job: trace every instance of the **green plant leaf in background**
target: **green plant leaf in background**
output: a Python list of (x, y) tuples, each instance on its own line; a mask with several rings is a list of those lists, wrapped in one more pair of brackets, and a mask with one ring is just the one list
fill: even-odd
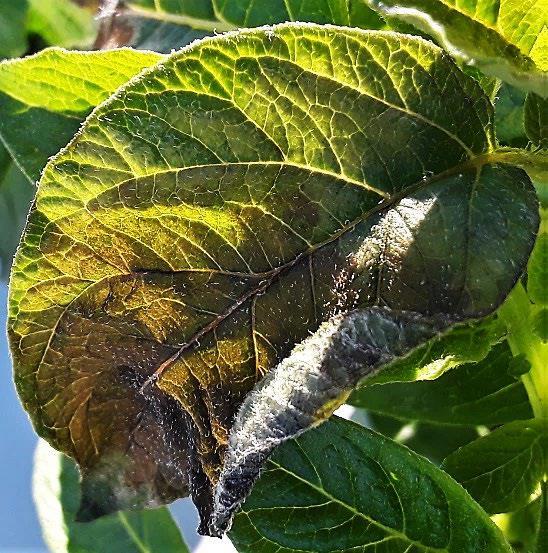
[(503, 83), (497, 93), (497, 97), (495, 103), (495, 119), (496, 135), (498, 142), (502, 145), (518, 148), (525, 148), (528, 143), (528, 139), (525, 133), (524, 118), (524, 105), (527, 94), (522, 90), (506, 83)]
[(548, 6), (546, 0), (502, 0), (495, 2), (488, 0), (473, 0), (469, 2), (460, 2), (436, 0), (366, 0), (383, 15), (399, 18), (430, 34), (455, 57), (464, 57), (487, 73), (498, 77), (512, 84), (544, 96), (548, 95)]
[[(424, 40), (395, 34), (288, 24), (266, 30), (244, 31), (202, 41), (175, 54), (135, 80), (92, 113), (74, 141), (47, 165), (12, 276), (9, 332), (19, 392), (39, 434), (79, 461), (83, 474), (82, 518), (152, 501), (165, 502), (186, 494), (191, 485), (205, 526), (213, 506), (211, 494), (219, 475), (235, 413), (256, 382), (324, 321), (355, 308), (366, 308), (384, 335), (370, 357), (380, 363), (422, 336), (423, 329), (489, 314), (500, 304), (524, 268), (538, 228), (537, 198), (527, 176), (495, 153), (492, 106), (477, 83), (461, 72), (444, 52)], [(384, 347), (390, 332), (395, 332), (397, 347)], [(330, 413), (328, 406), (318, 411), (318, 419)]]
[(464, 363), (477, 362), (483, 360), (489, 353), (493, 345), (499, 342), (505, 333), (505, 329), (496, 318), (492, 317), (466, 324), (457, 326), (449, 332), (434, 337), (408, 355), (390, 364), (386, 369), (363, 382), (365, 386), (395, 382), (410, 382), (436, 379), (447, 371)]
[(26, 0), (19, 0), (15, 1), (5, 0), (0, 3), (0, 59), (13, 57), (22, 55), (25, 51), (27, 46), (25, 23), (28, 5)]
[(548, 98), (543, 98), (538, 95), (533, 93), (529, 93), (525, 101), (524, 118), (525, 131), (529, 139), (533, 144), (543, 148), (548, 149)]
[(166, 507), (135, 512), (119, 512), (87, 524), (75, 522), (75, 517), (80, 501), (80, 491), (78, 471), (73, 461), (55, 450), (44, 441), (40, 440), (36, 450), (34, 466), (33, 489), (39, 518), (45, 542), (53, 553), (188, 553), (188, 549), (174, 520)]
[(478, 362), (461, 365), (433, 381), (406, 383), (393, 383), (363, 387), (355, 391), (349, 399), (350, 404), (380, 413), (405, 419), (447, 424), (495, 425), (532, 417), (531, 407), (522, 382), (509, 374), (508, 368), (513, 356), (506, 341), (505, 341), (493, 347), (486, 358)]
[(374, 550), (394, 553), (444, 551), (451, 553), (500, 553), (511, 550), (498, 530), (485, 513), (451, 478), (420, 456), (382, 436), (353, 423), (335, 417), (321, 427), (281, 446), (268, 463), (252, 493), (235, 519), (230, 538), (240, 553), (270, 553), (351, 551)]
[(324, 24), (332, 24), (375, 29), (380, 28), (384, 24), (381, 18), (361, 0), (213, 0), (183, 2), (174, 2), (170, 0), (129, 0), (128, 7), (147, 16), (187, 25), (194, 28), (209, 31), (219, 31), (230, 30), (240, 27), (252, 27), (294, 21), (303, 21)]
[(532, 419), (528, 421), (514, 421), (467, 445), (453, 453), (445, 460), (442, 466), (449, 474), (459, 481), (488, 513), (503, 513), (517, 510), (524, 507), (530, 502), (532, 494), (539, 488), (548, 471), (548, 434), (545, 420)]
[(535, 551), (534, 547), (537, 540), (537, 534), (539, 519), (541, 515), (541, 504), (540, 497), (536, 499), (523, 508), (510, 513), (495, 515), (492, 518), (503, 532), (507, 540), (511, 545), (513, 550), (517, 553), (544, 553), (541, 551)]
[(30, 183), (13, 162), (4, 147), (0, 145), (0, 280), (7, 279), (20, 236), (25, 224), (26, 218), (35, 190), (34, 186)]
[(81, 47), (91, 45), (96, 31), (95, 20), (91, 12), (80, 7), (70, 0), (27, 0), (29, 7), (26, 22), (27, 31), (41, 36), (46, 44), (64, 47)]
[(544, 553), (548, 548), (548, 484), (545, 476), (543, 483), (542, 481), (541, 491), (539, 515), (536, 532), (537, 539), (535, 545), (535, 553)]
[(353, 415), (352, 420), (365, 426), (409, 448), (416, 453), (425, 457), (435, 464), (439, 466), (447, 456), (463, 446), (475, 440), (485, 431), (485, 427), (480, 427), (468, 425), (456, 425), (434, 424), (417, 420), (410, 421), (380, 414), (375, 412), (358, 409)]
[(326, 24), (334, 24), (373, 29), (385, 28), (384, 20), (361, 0), (254, 0), (202, 0), (187, 2), (175, 2), (168, 0), (130, 0), (113, 7), (103, 20), (96, 45), (101, 48), (121, 46), (129, 46), (148, 49), (168, 53), (208, 34), (236, 29), (240, 27), (253, 27), (290, 21), (302, 21)]
[(9, 60), (0, 63), (0, 139), (8, 149), (14, 159), (31, 182), (37, 180), (49, 157), (56, 153), (69, 142), (85, 118), (97, 104), (107, 99), (116, 89), (145, 68), (158, 62), (163, 56), (152, 52), (138, 52), (127, 49), (102, 52), (71, 52), (58, 48), (50, 48), (23, 59)]

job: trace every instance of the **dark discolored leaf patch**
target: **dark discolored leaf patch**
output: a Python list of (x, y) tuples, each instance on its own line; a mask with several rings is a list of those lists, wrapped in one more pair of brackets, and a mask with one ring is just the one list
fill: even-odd
[[(84, 494), (81, 516), (88, 519), (107, 511), (163, 503), (190, 491), (202, 513), (202, 532), (220, 533), (257, 475), (258, 465), (246, 476), (218, 528), (210, 526), (215, 498), (219, 506), (229, 471), (220, 476), (230, 439), (232, 459), (246, 460), (246, 446), (231, 430), (241, 404), (250, 398), (238, 421), (246, 429), (246, 413), (262, 412), (273, 398), (281, 398), (275, 445), (327, 417), (362, 376), (375, 372), (456, 322), (489, 314), (500, 304), (524, 268), (538, 227), (537, 197), (525, 172), (500, 162), (494, 149), (492, 105), (477, 83), (462, 73), (446, 55), (426, 41), (397, 34), (291, 24), (230, 34), (191, 45), (135, 80), (94, 111), (72, 143), (47, 165), (12, 275), (9, 331), (19, 393), (39, 432), (58, 448), (76, 459), (82, 469)], [(299, 385), (292, 387), (291, 359), (251, 397), (248, 392), (324, 322), (328, 331), (323, 355), (306, 360)], [(352, 371), (331, 346), (340, 342), (336, 326), (355, 317), (372, 325), (348, 328), (366, 343), (353, 342)], [(310, 385), (325, 360), (334, 358), (323, 386)], [(303, 412), (294, 425), (285, 405)], [(278, 382), (282, 382), (282, 396), (271, 395)], [(269, 454), (266, 442), (256, 459)], [(259, 438), (266, 422), (255, 428)]]

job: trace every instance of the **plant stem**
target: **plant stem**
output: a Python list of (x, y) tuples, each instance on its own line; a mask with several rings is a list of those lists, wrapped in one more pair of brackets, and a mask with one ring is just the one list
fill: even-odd
[(499, 314), (508, 327), (508, 340), (513, 355), (524, 355), (531, 365), (530, 371), (521, 377), (527, 392), (535, 417), (539, 418), (548, 419), (548, 344), (541, 341), (535, 334), (533, 330), (533, 316), (536, 310), (535, 306), (531, 303), (523, 286), (520, 281), (513, 290), (499, 311)]

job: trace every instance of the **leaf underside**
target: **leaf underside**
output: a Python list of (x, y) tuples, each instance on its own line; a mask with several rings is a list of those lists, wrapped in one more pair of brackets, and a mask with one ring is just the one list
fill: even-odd
[(502, 0), (495, 2), (488, 0), (472, 0), (468, 2), (456, 2), (452, 0), (365, 0), (375, 9), (385, 16), (395, 17), (412, 24), (434, 37), (453, 55), (464, 59), (488, 73), (526, 90), (531, 90), (544, 97), (548, 96), (548, 5), (547, 0)]
[[(161, 504), (191, 493), (202, 514), (202, 531), (209, 532), (214, 487), (218, 481), (233, 421), (243, 400), (259, 380), (323, 322), (355, 309), (378, 307), (392, 319), (410, 323), (404, 334), (413, 334), (413, 320), (437, 331), (454, 322), (484, 316), (499, 305), (523, 270), (538, 227), (537, 199), (528, 177), (521, 169), (497, 163), (493, 148), (492, 106), (478, 85), (460, 71), (445, 53), (425, 41), (396, 34), (292, 24), (228, 34), (199, 42), (175, 54), (127, 86), (92, 113), (75, 140), (46, 166), (12, 274), (9, 305), (9, 332), (18, 390), (39, 434), (79, 462), (83, 477), (82, 520), (114, 510)], [(407, 352), (401, 343), (381, 359), (392, 359)], [(346, 391), (358, 374), (336, 388)]]

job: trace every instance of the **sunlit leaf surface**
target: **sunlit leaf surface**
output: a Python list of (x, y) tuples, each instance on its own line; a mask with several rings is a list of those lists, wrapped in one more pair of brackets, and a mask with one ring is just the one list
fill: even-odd
[(490, 0), (474, 0), (467, 2), (458, 2), (451, 0), (365, 0), (373, 7), (385, 15), (399, 18), (416, 26), (434, 37), (455, 56), (463, 57), (487, 72), (527, 90), (533, 90), (545, 98), (548, 94), (548, 0), (501, 0), (497, 3)]
[[(371, 328), (363, 364), (377, 370), (453, 322), (486, 315), (498, 306), (523, 270), (539, 224), (536, 196), (527, 175), (520, 169), (500, 163), (494, 148), (492, 107), (477, 82), (464, 75), (442, 51), (425, 41), (396, 34), (287, 24), (268, 30), (246, 31), (205, 40), (175, 54), (135, 80), (92, 113), (75, 140), (46, 166), (12, 275), (9, 331), (18, 389), (39, 433), (79, 462), (83, 472), (83, 501), (79, 517), (88, 519), (116, 509), (163, 503), (191, 492), (202, 513), (202, 530), (207, 533), (214, 487), (219, 477), (232, 424), (240, 405), (254, 385), (324, 321), (353, 309), (364, 309)], [(326, 397), (346, 390), (360, 370), (326, 391), (303, 388), (318, 405), (317, 421), (329, 414)]]

